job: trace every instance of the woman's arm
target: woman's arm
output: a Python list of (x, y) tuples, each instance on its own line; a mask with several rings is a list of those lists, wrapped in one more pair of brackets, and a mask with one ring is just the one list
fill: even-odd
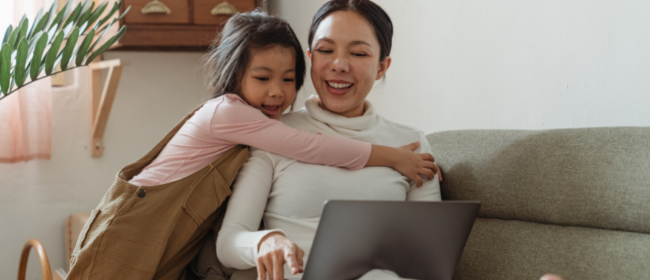
[(429, 175), (432, 171), (437, 173), (437, 167), (432, 164), (433, 158), (429, 155), (417, 155), (406, 149), (401, 149), (377, 145), (337, 136), (318, 133), (311, 133), (290, 127), (276, 120), (270, 119), (261, 112), (233, 96), (224, 96), (223, 100), (217, 107), (212, 117), (210, 128), (210, 136), (234, 143), (247, 145), (295, 159), (307, 163), (342, 167), (354, 170), (369, 166), (383, 166), (392, 167), (412, 180), (419, 181), (418, 174)]
[(259, 227), (262, 220), (272, 185), (273, 175), (273, 164), (270, 158), (262, 151), (253, 149), (251, 158), (242, 167), (233, 186), (233, 192), (229, 199), (226, 212), (222, 226), (218, 234), (217, 243), (217, 255), (219, 259), (225, 266), (240, 269), (248, 269), (256, 266), (257, 246), (262, 238), (272, 232), (282, 232), (278, 230), (268, 231), (258, 231)]
[(266, 152), (255, 149), (253, 155), (240, 171), (233, 187), (233, 192), (230, 198), (222, 226), (217, 238), (217, 257), (225, 266), (240, 269), (257, 268), (260, 279), (266, 279), (265, 273), (273, 279), (284, 279), (284, 265), (286, 261), (294, 274), (302, 272), (304, 252), (293, 242), (289, 240), (281, 230), (257, 230), (263, 217), (271, 188), (273, 179), (273, 162)]

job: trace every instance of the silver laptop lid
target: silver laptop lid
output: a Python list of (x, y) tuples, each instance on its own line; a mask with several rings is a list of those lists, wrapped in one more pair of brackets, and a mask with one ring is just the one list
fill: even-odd
[(417, 202), (391, 201), (363, 201), (335, 200), (326, 202), (302, 280), (311, 280), (356, 279), (372, 269), (385, 269), (393, 271), (403, 278), (422, 279), (451, 280), (481, 203), (472, 201)]

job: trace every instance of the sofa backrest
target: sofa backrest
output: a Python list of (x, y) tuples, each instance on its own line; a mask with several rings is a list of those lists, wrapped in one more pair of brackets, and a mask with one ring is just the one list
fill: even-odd
[(532, 131), (518, 130), (478, 130), (438, 132), (427, 136), (437, 163), (443, 171), (444, 181), (441, 186), (443, 200), (478, 200), (482, 203), (479, 216), (456, 273), (455, 279), (535, 279), (548, 272), (564, 274), (567, 279), (650, 279), (650, 239), (650, 128), (628, 127), (613, 127)]

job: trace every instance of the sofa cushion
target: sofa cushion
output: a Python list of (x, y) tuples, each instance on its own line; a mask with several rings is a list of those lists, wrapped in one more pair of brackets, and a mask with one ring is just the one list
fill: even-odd
[(479, 218), (476, 221), (454, 275), (454, 280), (492, 279), (507, 280), (538, 279), (542, 274), (551, 273), (560, 275), (567, 279), (575, 280), (646, 279), (650, 276), (650, 267), (648, 263), (650, 256), (650, 235), (637, 233), (578, 227), (570, 227), (526, 222)]
[(442, 198), (449, 200), (479, 200), (482, 204), (479, 217), (527, 221), (572, 226), (582, 226), (636, 232), (650, 233), (650, 128), (628, 127), (612, 128), (589, 128), (534, 131), (516, 130), (483, 130), (453, 131), (434, 133), (427, 136), (438, 164), (443, 171), (444, 181), (441, 185)]

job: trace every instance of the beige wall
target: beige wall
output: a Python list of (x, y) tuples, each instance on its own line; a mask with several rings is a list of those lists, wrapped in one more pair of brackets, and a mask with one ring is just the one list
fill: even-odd
[[(65, 265), (64, 248), (63, 221), (69, 214), (93, 209), (110, 186), (117, 171), (146, 153), (151, 148), (179, 121), (207, 96), (203, 89), (202, 76), (199, 65), (201, 53), (107, 52), (104, 59), (120, 58), (130, 62), (124, 69), (105, 132), (104, 141), (105, 149), (103, 158), (92, 158), (88, 149), (90, 130), (90, 112), (87, 68), (81, 68), (68, 77), (70, 85), (53, 91), (52, 126), (52, 160), (38, 160), (13, 164), (0, 164), (0, 279), (16, 279), (18, 263), (23, 244), (30, 238), (37, 238), (45, 245), (53, 269), (61, 268)], [(33, 251), (28, 268), (28, 279), (43, 279)]]
[[(467, 129), (540, 129), (609, 126), (650, 126), (650, 60), (650, 1), (640, 0), (621, 1), (565, 0), (535, 1), (499, 0), (490, 1), (468, 0), (453, 1), (431, 0), (374, 0), (391, 16), (395, 31), (391, 56), (393, 61), (385, 83), (377, 83), (369, 98), (376, 106), (380, 114), (396, 122), (414, 126), (428, 133), (437, 131)], [(291, 24), (306, 49), (308, 32), (313, 15), (326, 0), (269, 0), (269, 7), (272, 12), (284, 18)], [(301, 97), (314, 93), (310, 79)]]

